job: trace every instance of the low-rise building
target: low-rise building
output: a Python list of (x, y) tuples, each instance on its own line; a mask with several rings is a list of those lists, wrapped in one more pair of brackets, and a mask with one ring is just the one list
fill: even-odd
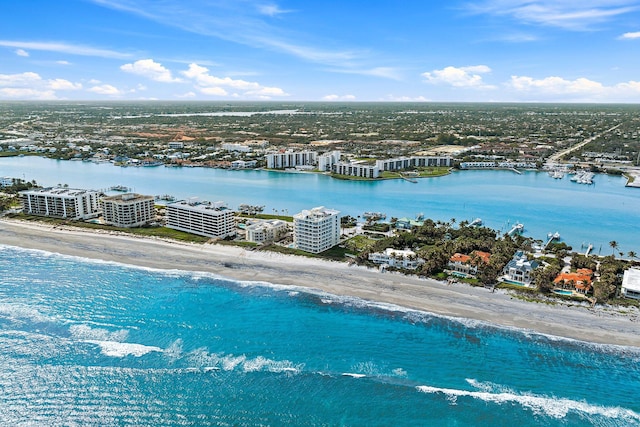
[(178, 230), (207, 237), (216, 238), (224, 238), (236, 235), (235, 212), (227, 207), (224, 202), (217, 202), (199, 201), (196, 199), (190, 199), (168, 204), (166, 208), (167, 227)]
[(14, 181), (14, 179), (10, 177), (0, 177), (0, 187), (9, 187), (13, 185)]
[(564, 289), (571, 288), (578, 292), (585, 294), (591, 290), (592, 286), (592, 279), (593, 273), (592, 269), (582, 268), (577, 270), (574, 272), (560, 273), (554, 280), (555, 285)]
[[(490, 253), (479, 251), (473, 251), (470, 255), (455, 253), (450, 259), (448, 265), (448, 269), (454, 272), (460, 273), (466, 275), (473, 276), (477, 275), (479, 263), (489, 264)], [(473, 262), (475, 258), (477, 262)]]
[(376, 264), (384, 264), (390, 267), (409, 269), (416, 269), (426, 261), (418, 257), (415, 252), (408, 249), (402, 250), (391, 248), (386, 248), (384, 252), (380, 252), (370, 253), (368, 257), (369, 260)]
[(103, 198), (101, 202), (104, 222), (110, 225), (127, 228), (144, 226), (155, 219), (155, 197), (133, 193), (127, 193)]
[(640, 300), (640, 269), (630, 268), (624, 272), (622, 284), (621, 292), (624, 297), (629, 298)]
[(246, 235), (246, 240), (250, 242), (260, 243), (276, 241), (279, 240), (287, 234), (289, 230), (289, 224), (285, 221), (277, 219), (273, 219), (269, 220), (254, 220), (245, 227)]
[(386, 171), (403, 170), (412, 168), (429, 167), (450, 167), (453, 163), (451, 157), (443, 156), (413, 156), (409, 157), (405, 157), (377, 160), (376, 163), (377, 168), (381, 171)]
[(507, 264), (504, 269), (504, 273), (507, 279), (510, 281), (527, 286), (531, 285), (533, 281), (533, 270), (539, 266), (539, 263), (534, 260), (530, 262), (523, 251), (517, 251), (512, 259)]
[(240, 169), (255, 168), (257, 164), (257, 160), (251, 160), (247, 161), (243, 160), (236, 160), (231, 162), (231, 167), (235, 169)]
[(20, 192), (23, 213), (28, 214), (76, 220), (94, 218), (98, 216), (101, 212), (99, 200), (100, 193), (92, 190), (74, 189), (59, 187), (51, 187), (47, 188), (32, 189)]
[(319, 253), (331, 248), (339, 243), (340, 235), (340, 212), (336, 210), (330, 209), (323, 207), (317, 207), (310, 210), (305, 210), (293, 216), (294, 220), (293, 232), (294, 246), (297, 248), (310, 253)]

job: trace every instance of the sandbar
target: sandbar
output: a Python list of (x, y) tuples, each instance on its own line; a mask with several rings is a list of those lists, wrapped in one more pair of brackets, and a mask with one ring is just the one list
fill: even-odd
[(105, 231), (63, 227), (0, 218), (0, 244), (151, 268), (208, 272), (231, 280), (266, 282), (273, 284), (295, 286), (339, 296), (356, 297), (364, 300), (394, 305), (458, 319), (463, 322), (470, 319), (502, 327), (523, 329), (528, 333), (538, 333), (593, 343), (640, 347), (640, 312), (634, 308), (619, 310), (614, 307), (567, 304), (547, 304), (523, 301), (503, 290), (491, 290), (459, 283), (451, 285), (439, 281), (395, 273), (381, 273), (376, 269), (319, 259), (261, 251), (254, 251), (228, 245), (182, 243), (153, 238), (146, 238)]

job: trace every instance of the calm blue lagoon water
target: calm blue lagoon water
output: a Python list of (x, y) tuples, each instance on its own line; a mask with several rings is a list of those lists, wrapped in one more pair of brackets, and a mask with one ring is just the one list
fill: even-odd
[(0, 175), (35, 180), (41, 185), (50, 186), (62, 184), (80, 188), (104, 189), (116, 185), (124, 185), (144, 194), (170, 194), (179, 198), (197, 197), (206, 200), (227, 202), (232, 209), (243, 203), (267, 206), (264, 213), (283, 213), (291, 215), (301, 210), (323, 205), (353, 216), (361, 215), (366, 211), (383, 211), (390, 217), (413, 217), (419, 213), (435, 220), (472, 220), (480, 216), (488, 227), (507, 232), (516, 221), (525, 224), (525, 235), (544, 240), (549, 232), (559, 232), (564, 240), (578, 250), (590, 243), (594, 245), (594, 253), (610, 254), (609, 241), (616, 240), (621, 252), (640, 251), (640, 188), (624, 188), (625, 178), (597, 174), (593, 186), (580, 185), (565, 178), (561, 180), (552, 179), (545, 173), (527, 172), (520, 175), (510, 171), (465, 171), (438, 178), (422, 179), (416, 184), (401, 180), (370, 182), (337, 180), (318, 174), (259, 171), (235, 171), (201, 168), (122, 168), (104, 164), (53, 160), (34, 157), (0, 158)]
[(156, 271), (0, 246), (0, 420), (2, 425), (124, 425), (417, 426), (625, 426), (640, 425), (640, 350), (589, 344), (491, 327), (480, 323), (455, 321), (423, 313), (282, 287), (235, 282), (193, 272)]

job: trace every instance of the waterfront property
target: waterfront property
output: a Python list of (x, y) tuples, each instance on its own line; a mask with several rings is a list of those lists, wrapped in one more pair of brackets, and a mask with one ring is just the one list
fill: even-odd
[(23, 211), (23, 213), (28, 214), (68, 219), (77, 220), (87, 219), (96, 217), (101, 213), (99, 201), (100, 193), (92, 190), (74, 189), (59, 187), (48, 187), (50, 188), (33, 189), (20, 192)]
[(134, 193), (127, 193), (103, 198), (101, 202), (104, 222), (110, 225), (127, 228), (132, 227), (140, 227), (154, 220), (155, 215), (154, 196), (142, 195)]
[(276, 169), (293, 168), (297, 166), (315, 166), (317, 162), (317, 153), (313, 151), (296, 152), (290, 151), (266, 154), (266, 158), (267, 168), (272, 169)]
[(257, 243), (262, 243), (276, 241), (285, 236), (289, 230), (289, 224), (285, 221), (277, 219), (271, 219), (267, 220), (250, 220), (245, 228), (247, 241)]
[(573, 289), (577, 292), (584, 294), (588, 293), (592, 287), (592, 279), (593, 273), (592, 269), (582, 268), (577, 270), (574, 272), (560, 273), (554, 280), (555, 285), (564, 289)]
[(533, 270), (539, 266), (539, 264), (536, 260), (530, 261), (524, 253), (523, 251), (517, 251), (514, 255), (512, 259), (508, 262), (503, 271), (506, 277), (506, 279), (517, 284), (528, 286), (532, 284), (533, 280)]
[(309, 210), (305, 210), (293, 216), (294, 220), (294, 227), (293, 238), (295, 247), (304, 251), (312, 253), (319, 253), (331, 248), (339, 243), (340, 235), (340, 212), (336, 210), (326, 208), (321, 206)]
[(9, 187), (13, 185), (14, 183), (14, 179), (10, 177), (0, 177), (0, 187)]
[(167, 205), (166, 209), (167, 227), (186, 232), (212, 238), (224, 238), (236, 235), (236, 228), (234, 216), (234, 211), (228, 208), (224, 202), (218, 202), (198, 201), (196, 198), (172, 203)]
[(622, 284), (621, 292), (624, 297), (629, 298), (640, 300), (640, 269), (634, 268), (630, 268), (624, 272)]
[(370, 253), (368, 259), (376, 264), (386, 265), (390, 267), (410, 269), (414, 270), (420, 265), (426, 262), (422, 259), (417, 257), (416, 253), (408, 249), (402, 250), (391, 248), (386, 248), (384, 252), (380, 252)]
[(335, 172), (340, 175), (345, 175), (357, 177), (377, 179), (380, 175), (380, 171), (377, 165), (373, 165), (362, 162), (338, 162), (335, 166)]
[(329, 152), (325, 153), (318, 156), (317, 165), (319, 171), (328, 172), (332, 171), (336, 165), (340, 162), (341, 152), (336, 150)]
[(380, 171), (393, 171), (424, 167), (452, 167), (453, 162), (451, 157), (429, 156), (413, 156), (409, 157), (405, 157), (385, 159), (376, 161), (376, 165)]
[(489, 264), (489, 259), (491, 254), (483, 251), (474, 251), (469, 255), (456, 253), (451, 257), (447, 266), (449, 270), (469, 276), (475, 276), (478, 271), (478, 264), (480, 263)]

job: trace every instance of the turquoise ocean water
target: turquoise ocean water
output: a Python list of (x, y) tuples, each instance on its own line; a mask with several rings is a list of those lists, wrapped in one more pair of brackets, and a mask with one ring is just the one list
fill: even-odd
[(625, 178), (602, 175), (596, 175), (595, 185), (587, 186), (572, 182), (566, 177), (561, 180), (552, 179), (546, 173), (526, 172), (520, 175), (510, 171), (462, 171), (443, 177), (419, 180), (416, 184), (401, 180), (370, 182), (337, 180), (318, 174), (257, 171), (233, 171), (203, 168), (127, 167), (71, 161), (59, 161), (34, 157), (0, 158), (0, 175), (33, 180), (44, 186), (63, 184), (78, 188), (104, 189), (116, 185), (124, 185), (144, 194), (159, 195), (169, 194), (179, 198), (198, 197), (205, 200), (227, 202), (232, 209), (241, 204), (265, 205), (265, 213), (292, 214), (317, 206), (334, 208), (355, 217), (367, 211), (385, 212), (389, 217), (414, 217), (420, 213), (435, 220), (449, 221), (452, 217), (458, 221), (482, 218), (487, 226), (505, 232), (518, 221), (525, 225), (525, 235), (542, 240), (550, 233), (559, 232), (565, 241), (579, 251), (591, 243), (596, 254), (611, 254), (610, 241), (615, 240), (624, 254), (631, 250), (640, 253), (640, 188), (624, 188)]
[(629, 426), (640, 425), (640, 350), (559, 339), (516, 330), (501, 329), (473, 321), (459, 321), (362, 301), (306, 292), (296, 288), (225, 280), (201, 273), (149, 270), (50, 254), (0, 245), (0, 424), (46, 426), (161, 425), (272, 426)]

